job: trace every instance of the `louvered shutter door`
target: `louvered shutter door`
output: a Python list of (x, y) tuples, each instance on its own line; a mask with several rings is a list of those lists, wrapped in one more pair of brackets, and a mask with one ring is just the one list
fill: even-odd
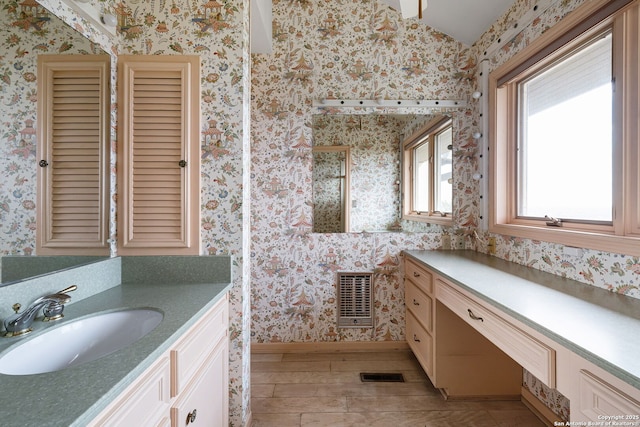
[(39, 166), (39, 212), (36, 253), (41, 254), (60, 254), (64, 253), (87, 254), (109, 254), (108, 241), (108, 130), (109, 116), (108, 73), (110, 61), (109, 56), (63, 55), (44, 55), (39, 58), (39, 112), (39, 161), (47, 163)]
[[(121, 154), (119, 158), (119, 212), (119, 254), (160, 254), (199, 253), (199, 128), (199, 59), (188, 56), (166, 57), (149, 57), (120, 57), (122, 92), (122, 118), (119, 122), (122, 127)], [(188, 62), (176, 62), (183, 58)]]

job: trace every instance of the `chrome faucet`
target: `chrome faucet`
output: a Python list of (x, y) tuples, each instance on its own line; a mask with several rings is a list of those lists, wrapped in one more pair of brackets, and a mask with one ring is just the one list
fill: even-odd
[(5, 336), (9, 337), (22, 335), (32, 331), (31, 326), (40, 309), (42, 309), (46, 320), (54, 320), (63, 317), (63, 313), (64, 306), (71, 298), (67, 293), (77, 289), (77, 285), (73, 285), (54, 294), (43, 296), (37, 299), (26, 309), (22, 313), (18, 313), (21, 305), (17, 303), (12, 306), (16, 313), (6, 318), (3, 323), (6, 330)]

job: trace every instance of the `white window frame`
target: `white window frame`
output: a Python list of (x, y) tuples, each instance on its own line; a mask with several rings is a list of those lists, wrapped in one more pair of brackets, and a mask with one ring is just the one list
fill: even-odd
[[(490, 74), (490, 151), (491, 157), (489, 230), (495, 233), (611, 252), (640, 256), (640, 190), (638, 125), (639, 77), (638, 53), (640, 18), (638, 0), (594, 0), (578, 8), (520, 52)], [(517, 218), (516, 194), (517, 186), (516, 150), (518, 129), (517, 83), (568, 52), (574, 47), (610, 26), (613, 36), (613, 59), (612, 70), (614, 81), (613, 124), (613, 221), (611, 225), (592, 223), (563, 223), (561, 227), (549, 225), (545, 219)]]
[[(450, 226), (453, 222), (453, 212), (440, 212), (434, 210), (435, 198), (435, 185), (436, 181), (434, 163), (434, 153), (435, 137), (450, 127), (453, 131), (451, 117), (443, 116), (437, 116), (416, 132), (405, 140), (402, 144), (403, 174), (402, 209), (402, 219), (408, 220), (424, 222)], [(428, 141), (430, 145), (430, 173), (431, 177), (429, 187), (429, 211), (424, 212), (414, 209), (414, 173), (413, 168), (414, 160), (413, 155), (414, 149)]]

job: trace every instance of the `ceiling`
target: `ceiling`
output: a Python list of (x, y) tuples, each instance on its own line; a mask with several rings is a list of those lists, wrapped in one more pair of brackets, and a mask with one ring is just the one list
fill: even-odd
[[(484, 32), (500, 17), (501, 17), (516, 0), (422, 0), (423, 10), (423, 22), (427, 25), (450, 36), (463, 43), (470, 46), (477, 41)], [(272, 50), (271, 30), (272, 12), (272, 0), (251, 0), (251, 53), (261, 53), (270, 54)], [(418, 0), (379, 0), (399, 11), (404, 19), (416, 17), (418, 13)]]
[(486, 30), (514, 4), (515, 0), (429, 0), (427, 9), (423, 15), (423, 21), (431, 27), (451, 36), (455, 39), (468, 45), (475, 43)]
[[(422, 21), (427, 25), (456, 39), (470, 46), (477, 41), (484, 32), (514, 4), (515, 0), (422, 0), (424, 10)], [(417, 16), (418, 8), (418, 0), (380, 0), (383, 2), (400, 11), (404, 18)], [(411, 6), (415, 5), (415, 9)]]

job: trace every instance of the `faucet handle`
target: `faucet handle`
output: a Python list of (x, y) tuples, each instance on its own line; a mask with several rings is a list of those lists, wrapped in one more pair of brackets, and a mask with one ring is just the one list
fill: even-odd
[(60, 294), (63, 294), (68, 292), (75, 291), (77, 289), (77, 285), (72, 285), (68, 287), (56, 293)]
[(59, 297), (63, 298), (63, 300), (57, 301), (52, 301), (47, 304), (43, 309), (43, 313), (44, 317), (42, 320), (46, 322), (57, 320), (63, 317), (64, 304), (71, 298), (65, 293), (73, 291), (77, 289), (77, 285), (73, 285), (54, 294)]

